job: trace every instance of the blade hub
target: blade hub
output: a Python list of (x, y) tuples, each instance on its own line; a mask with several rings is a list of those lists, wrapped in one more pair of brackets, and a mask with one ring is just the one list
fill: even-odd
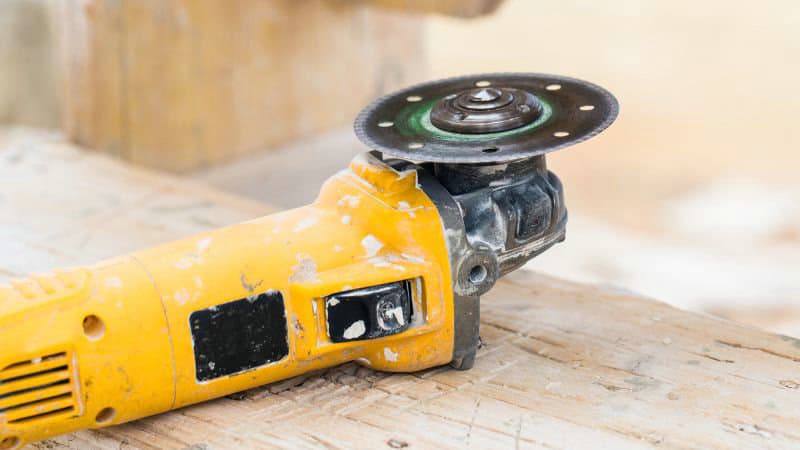
[(466, 91), (455, 95), (455, 103), (457, 107), (469, 110), (481, 110), (496, 109), (506, 105), (513, 100), (513, 95), (509, 90), (493, 88), (479, 88)]
[(478, 87), (447, 96), (437, 102), (432, 109), (430, 118), (433, 125), (442, 130), (459, 133), (476, 134), (511, 130), (534, 122), (541, 115), (541, 105), (535, 96), (529, 93), (518, 89), (503, 87)]

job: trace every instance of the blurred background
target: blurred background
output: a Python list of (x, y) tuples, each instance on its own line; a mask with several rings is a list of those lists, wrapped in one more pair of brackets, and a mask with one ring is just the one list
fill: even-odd
[(548, 72), (586, 79), (608, 88), (619, 99), (622, 111), (615, 125), (595, 139), (547, 158), (564, 183), (571, 215), (567, 241), (534, 260), (528, 268), (568, 279), (618, 286), (685, 308), (708, 313), (800, 337), (800, 140), (796, 131), (800, 107), (800, 3), (788, 0), (766, 0), (761, 2), (624, 0), (547, 2), (536, 0), (234, 0), (229, 2), (174, 0), (0, 0), (0, 124), (7, 129), (53, 130), (76, 144), (140, 166), (173, 173), (284, 209), (312, 201), (322, 181), (364, 149), (349, 129), (356, 112), (376, 95), (423, 80), (473, 73), (504, 71)]

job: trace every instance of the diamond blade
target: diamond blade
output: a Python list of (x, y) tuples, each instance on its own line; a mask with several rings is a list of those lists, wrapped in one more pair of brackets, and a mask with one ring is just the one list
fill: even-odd
[[(618, 113), (618, 102), (608, 91), (592, 83), (572, 78), (545, 74), (511, 73), (498, 73), (457, 77), (419, 84), (382, 97), (365, 108), (356, 118), (354, 128), (357, 137), (369, 147), (390, 156), (419, 162), (472, 163), (505, 162), (543, 154), (586, 140), (606, 129), (615, 119)], [(453, 101), (457, 96), (482, 87), (522, 91), (533, 95), (541, 109), (536, 117), (515, 128), (483, 133), (449, 131), (435, 126), (431, 120), (431, 111), (442, 102)]]

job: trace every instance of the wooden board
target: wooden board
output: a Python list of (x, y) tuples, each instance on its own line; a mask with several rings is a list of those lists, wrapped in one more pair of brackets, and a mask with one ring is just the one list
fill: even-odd
[[(474, 369), (462, 372), (441, 368), (405, 375), (379, 373), (350, 364), (120, 426), (72, 434), (38, 444), (37, 448), (298, 448), (738, 448), (797, 448), (800, 444), (800, 341), (713, 318), (685, 312), (628, 292), (565, 282), (521, 270), (503, 280), (482, 302), (482, 347)], [(268, 208), (226, 196), (199, 185), (122, 166), (102, 156), (82, 153), (52, 136), (16, 131), (0, 136), (0, 179), (11, 180), (0, 201), (0, 228), (5, 235), (0, 248), (0, 267), (4, 276), (94, 259), (261, 214)]]
[(63, 3), (60, 12), (63, 30), (64, 72), (64, 130), (73, 141), (141, 165), (176, 171), (188, 170), (278, 143), (300, 135), (348, 124), (362, 106), (384, 92), (418, 81), (424, 77), (423, 26), (420, 16), (387, 12), (358, 2), (317, 0), (201, 0), (193, 1), (171, 0), (81, 0)]

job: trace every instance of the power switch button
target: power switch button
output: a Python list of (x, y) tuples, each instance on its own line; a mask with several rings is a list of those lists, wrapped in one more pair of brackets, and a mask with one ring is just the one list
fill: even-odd
[(402, 332), (409, 327), (412, 315), (410, 285), (409, 280), (395, 282), (347, 291), (331, 295), (325, 299), (328, 334), (333, 342), (345, 342), (378, 338)]

